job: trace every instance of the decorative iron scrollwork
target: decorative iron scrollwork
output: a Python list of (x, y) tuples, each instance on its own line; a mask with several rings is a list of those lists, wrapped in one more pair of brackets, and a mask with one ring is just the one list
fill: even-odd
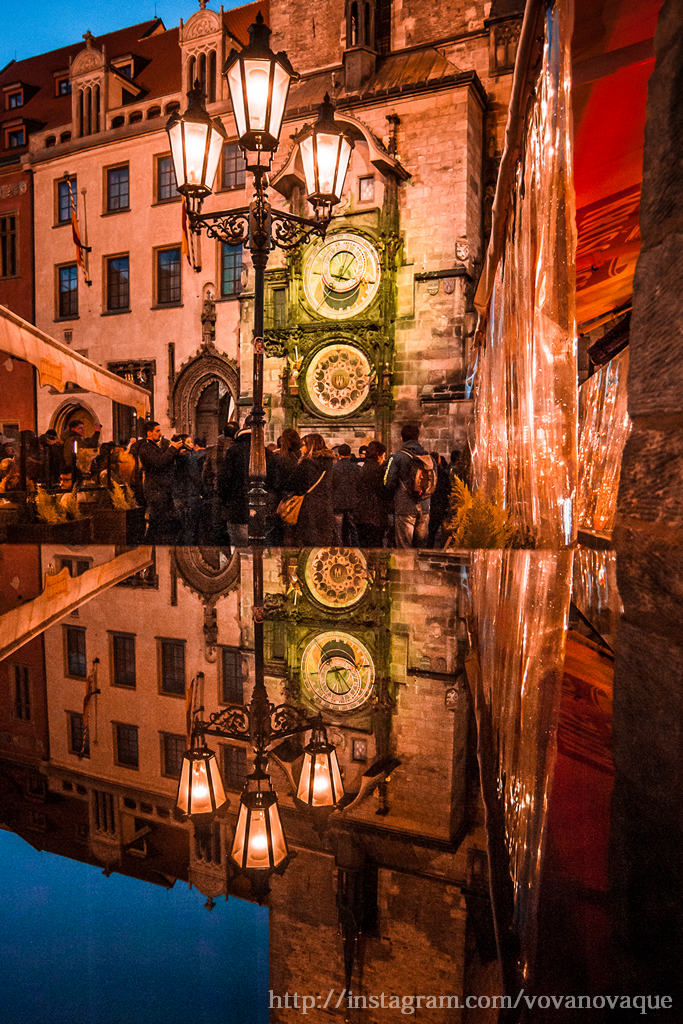
[(223, 735), (239, 739), (249, 739), (251, 734), (251, 718), (249, 710), (243, 706), (232, 705), (211, 714), (207, 722), (200, 724), (200, 730), (210, 734)]

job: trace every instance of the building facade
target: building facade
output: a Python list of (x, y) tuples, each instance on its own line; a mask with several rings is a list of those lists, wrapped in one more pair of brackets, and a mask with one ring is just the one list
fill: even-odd
[[(271, 180), (273, 203), (306, 214), (301, 166), (291, 138), (315, 113), (326, 91), (355, 144), (345, 190), (324, 241), (311, 242), (288, 256), (272, 252), (266, 280), (266, 386), (269, 440), (289, 426), (323, 433), (330, 442), (396, 441), (401, 422), (419, 418), (432, 449), (443, 451), (464, 442), (470, 410), (466, 382), (472, 289), (487, 232), (486, 220), (504, 125), (522, 4), (448, 1), (434, 13), (409, 4), (381, 0), (375, 5), (328, 0), (313, 18), (299, 3), (275, 0), (217, 13), (204, 5), (177, 28), (167, 30), (158, 19), (96, 39), (86, 32), (83, 44), (45, 56), (38, 89), (37, 59), (11, 64), (0, 76), (9, 89), (25, 81), (25, 116), (19, 168), (31, 184), (35, 257), (35, 323), (89, 358), (150, 389), (154, 416), (166, 432), (188, 431), (212, 441), (228, 418), (243, 418), (251, 403), (253, 276), (248, 251), (202, 237), (193, 269), (182, 253), (181, 217), (165, 127), (169, 114), (185, 105), (184, 94), (197, 77), (204, 85), (209, 112), (221, 118), (229, 135), (208, 211), (245, 206), (251, 198), (221, 67), (231, 48), (246, 43), (248, 26), (261, 10), (272, 29), (272, 49), (285, 49), (301, 77), (292, 87)], [(135, 428), (131, 411), (90, 394), (51, 395), (44, 388), (38, 394), (38, 427), (63, 429), (76, 414), (90, 426), (102, 422), (105, 436), (126, 441)], [(74, 205), (87, 251), (84, 268), (77, 261), (70, 227)], [(9, 281), (0, 280), (0, 300), (15, 309)], [(333, 272), (337, 264), (349, 270), (342, 279)]]

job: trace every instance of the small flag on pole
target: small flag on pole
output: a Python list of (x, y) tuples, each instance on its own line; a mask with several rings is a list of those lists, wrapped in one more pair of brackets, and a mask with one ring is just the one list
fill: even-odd
[(194, 237), (189, 222), (187, 211), (186, 197), (182, 195), (182, 209), (181, 213), (182, 219), (182, 251), (191, 267), (197, 272), (201, 272), (201, 261), (199, 260)]
[(82, 242), (81, 238), (76, 209), (76, 203), (73, 191), (72, 179), (66, 178), (69, 191), (72, 215), (71, 214), (72, 236), (76, 251), (76, 260), (78, 265), (82, 270), (85, 283), (88, 287), (92, 285), (92, 281), (89, 279), (85, 263), (85, 253), (91, 252), (91, 247), (87, 246)]

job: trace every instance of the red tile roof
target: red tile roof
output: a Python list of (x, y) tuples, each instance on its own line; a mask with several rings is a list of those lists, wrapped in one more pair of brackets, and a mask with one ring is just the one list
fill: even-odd
[[(143, 90), (140, 102), (179, 92), (181, 85), (181, 70), (179, 46), (179, 27), (167, 29), (158, 18), (93, 38), (92, 45), (99, 50), (105, 48), (108, 62), (132, 53), (142, 66), (133, 81)], [(25, 102), (21, 107), (10, 110), (0, 109), (0, 124), (11, 121), (26, 120), (39, 129), (57, 127), (71, 121), (71, 99), (69, 95), (55, 96), (54, 74), (68, 71), (69, 63), (84, 47), (83, 40), (71, 45), (20, 61), (11, 61), (0, 73), (0, 88), (20, 81), (25, 87)], [(268, 19), (269, 9), (268, 0), (257, 1), (224, 13), (224, 21), (233, 43), (238, 41), (245, 45), (248, 41), (248, 26), (254, 21), (259, 9)]]

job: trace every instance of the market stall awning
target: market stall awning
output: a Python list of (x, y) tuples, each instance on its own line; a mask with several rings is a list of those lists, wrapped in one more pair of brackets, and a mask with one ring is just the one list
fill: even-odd
[(103, 396), (122, 405), (133, 407), (140, 418), (150, 411), (150, 396), (146, 390), (125, 380), (75, 352), (4, 307), (0, 305), (0, 350), (37, 367), (41, 386), (49, 386), (63, 393), (69, 382), (89, 392)]
[(50, 626), (92, 598), (150, 565), (153, 558), (153, 548), (142, 547), (126, 552), (103, 564), (97, 565), (73, 579), (66, 567), (58, 573), (46, 575), (43, 590), (36, 598), (21, 604), (0, 616), (0, 660), (6, 658)]

